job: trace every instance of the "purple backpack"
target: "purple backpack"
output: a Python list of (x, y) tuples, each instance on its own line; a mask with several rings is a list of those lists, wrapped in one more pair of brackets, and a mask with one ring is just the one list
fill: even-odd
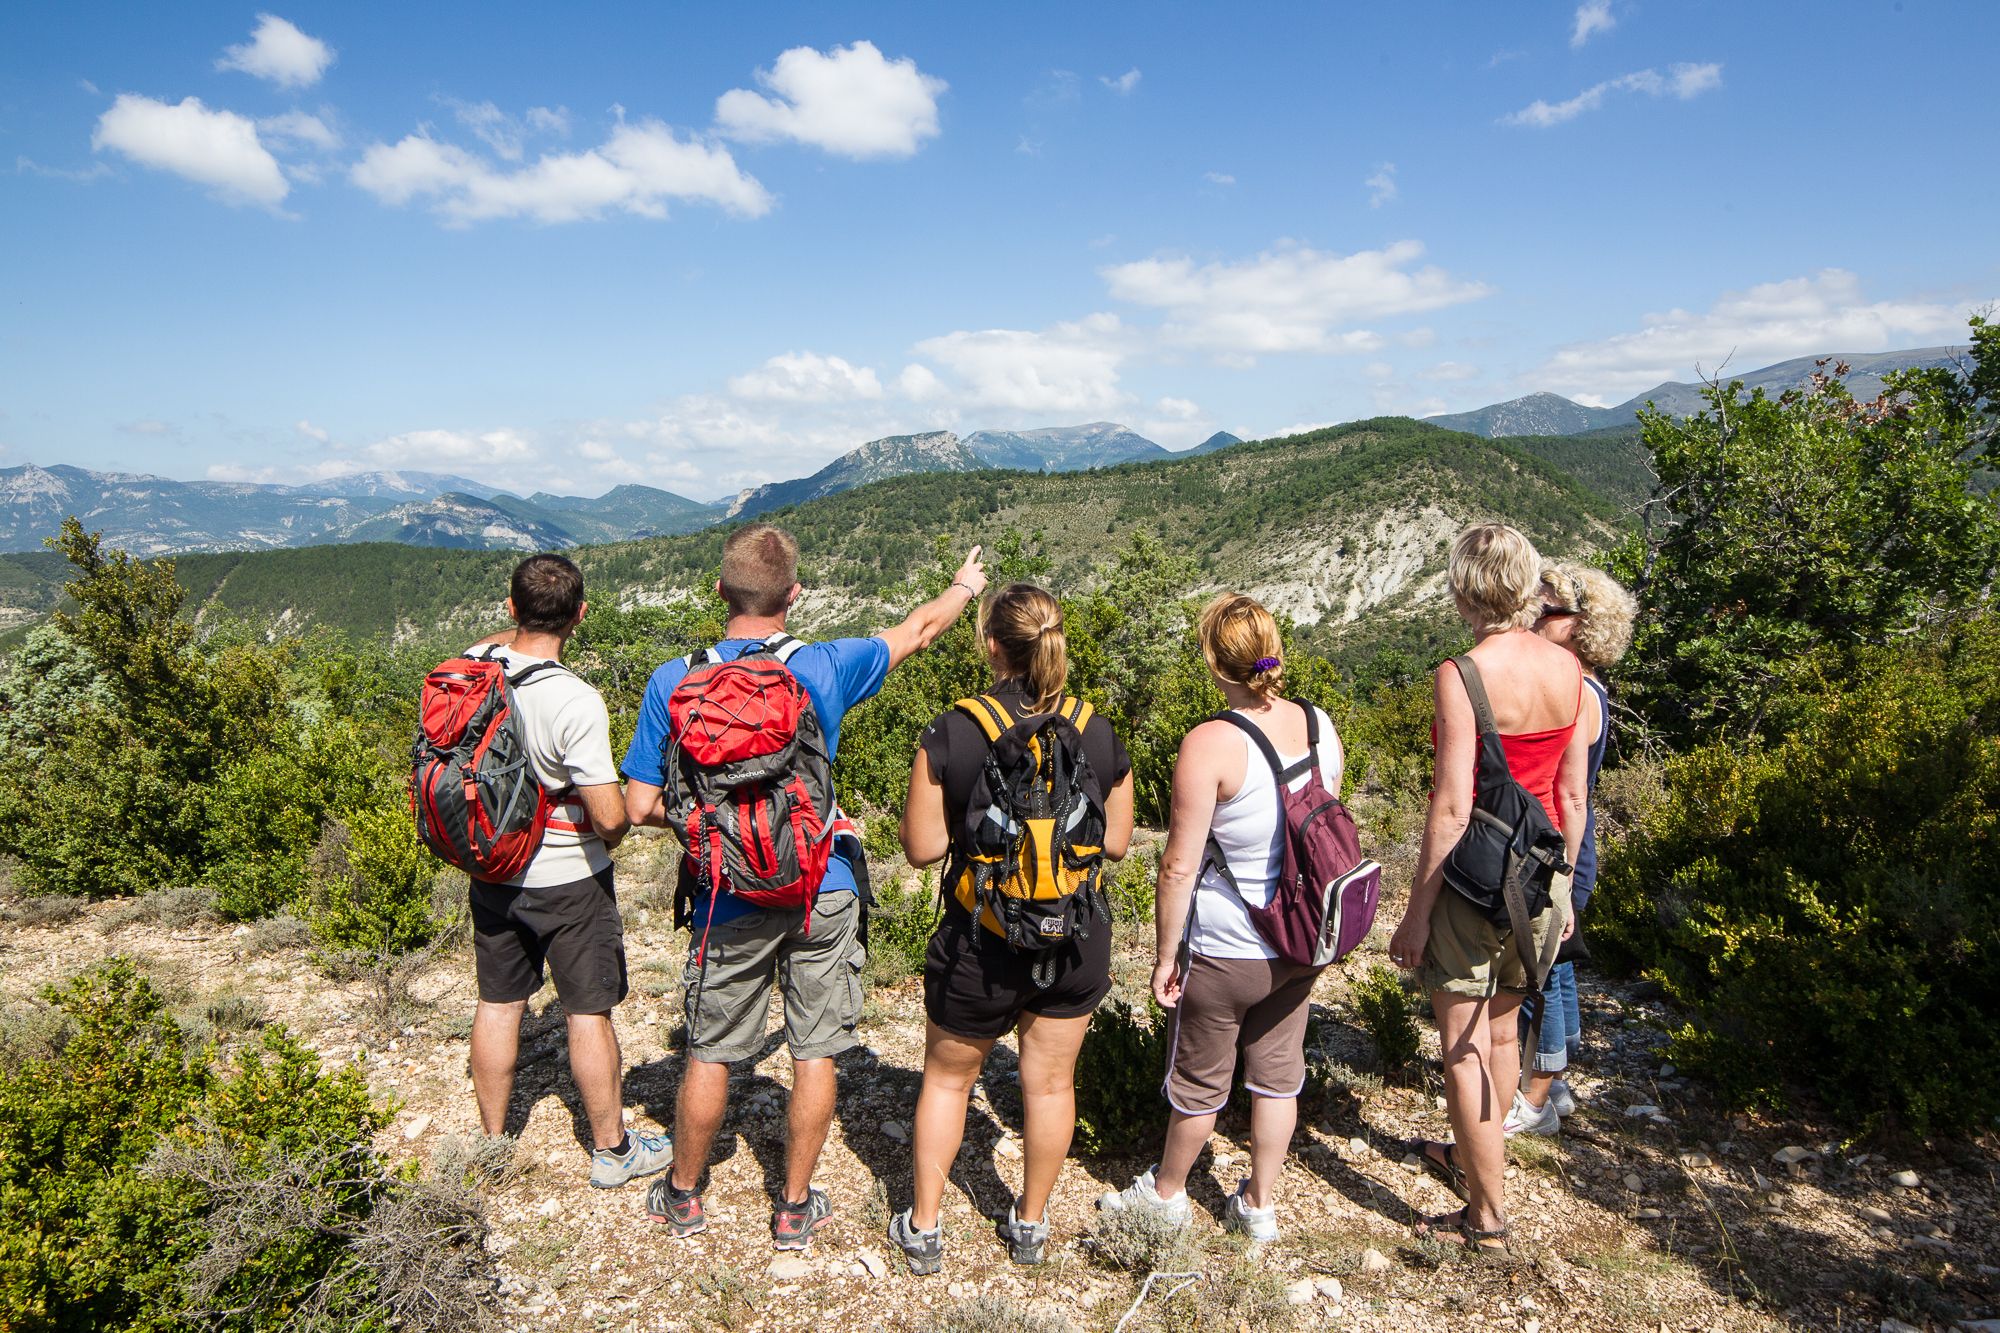
[[(1368, 936), (1377, 911), (1382, 867), (1361, 854), (1355, 822), (1337, 795), (1327, 790), (1320, 770), (1318, 712), (1303, 702), (1308, 728), (1308, 754), (1296, 764), (1285, 768), (1268, 737), (1252, 721), (1230, 710), (1216, 715), (1247, 733), (1272, 770), (1282, 813), (1281, 859), (1268, 905), (1260, 907), (1245, 900), (1218, 843), (1210, 836), (1204, 865), (1214, 867), (1220, 880), (1245, 906), (1255, 929), (1282, 961), (1319, 968), (1344, 958)], [(1309, 777), (1296, 791), (1289, 785), (1303, 774)]]

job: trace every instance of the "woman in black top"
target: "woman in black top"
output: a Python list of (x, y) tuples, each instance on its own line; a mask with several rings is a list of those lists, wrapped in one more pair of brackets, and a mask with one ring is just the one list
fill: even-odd
[[(978, 922), (947, 884), (942, 892), (943, 918), (929, 945), (925, 969), (927, 1036), (924, 1079), (914, 1126), (915, 1202), (889, 1228), (915, 1273), (936, 1272), (941, 1262), (941, 1207), (946, 1180), (962, 1142), (970, 1092), (996, 1039), (1017, 1027), (1025, 1122), (1024, 1187), (999, 1230), (1016, 1263), (1039, 1263), (1048, 1238), (1045, 1205), (1068, 1151), (1075, 1122), (1073, 1070), (1089, 1017), (1110, 989), (1110, 931), (1105, 920), (1095, 922), (1086, 939), (1056, 951), (1050, 984), (1040, 988), (1031, 975), (1037, 956), (1020, 952)], [(1060, 608), (1054, 597), (1036, 586), (1017, 583), (1004, 588), (981, 609), (979, 631), (995, 676), (990, 692), (1016, 720), (1059, 708), (1068, 667)], [(954, 707), (930, 724), (916, 757), (901, 829), (903, 849), (912, 866), (926, 866), (963, 852), (965, 817), (989, 745), (973, 718)], [(1129, 847), (1134, 817), (1130, 758), (1109, 724), (1093, 713), (1080, 732), (1085, 757), (1105, 796), (1104, 859), (1121, 860)]]

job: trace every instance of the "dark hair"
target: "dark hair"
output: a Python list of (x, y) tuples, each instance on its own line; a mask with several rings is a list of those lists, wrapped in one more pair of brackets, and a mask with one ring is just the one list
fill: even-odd
[(788, 532), (769, 524), (753, 524), (732, 534), (724, 543), (720, 577), (722, 595), (733, 615), (774, 616), (786, 611), (790, 591), (797, 582), (798, 545)]
[(581, 571), (570, 559), (558, 554), (544, 553), (528, 557), (517, 565), (511, 577), (510, 590), (516, 623), (523, 630), (544, 633), (561, 633), (571, 627), (584, 600), (584, 586)]

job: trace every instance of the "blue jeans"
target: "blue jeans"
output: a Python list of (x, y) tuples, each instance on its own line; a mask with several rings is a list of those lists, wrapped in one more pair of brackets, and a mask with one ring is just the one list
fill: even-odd
[[(1536, 1073), (1559, 1073), (1580, 1053), (1580, 1012), (1573, 963), (1558, 963), (1550, 970), (1541, 1000), (1546, 1009), (1531, 1067)], [(1532, 996), (1521, 1010), (1522, 1037), (1524, 1042), (1528, 1034), (1535, 1000)]]

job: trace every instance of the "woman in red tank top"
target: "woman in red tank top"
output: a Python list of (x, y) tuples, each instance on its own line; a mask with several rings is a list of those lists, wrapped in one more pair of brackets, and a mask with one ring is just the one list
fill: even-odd
[[(1391, 961), (1417, 972), (1431, 999), (1439, 1030), (1452, 1143), (1418, 1140), (1410, 1147), (1466, 1204), (1418, 1225), (1420, 1234), (1455, 1232), (1475, 1251), (1508, 1248), (1502, 1125), (1520, 1078), (1519, 1010), (1532, 983), (1509, 929), (1495, 925), (1482, 910), (1444, 884), (1444, 861), (1466, 831), (1473, 801), (1479, 726), (1456, 663), (1446, 662), (1436, 672), (1436, 777), (1409, 906), (1390, 943)], [(1447, 577), (1458, 612), (1475, 634), (1474, 659), (1486, 688), (1511, 776), (1538, 799), (1562, 834), (1569, 861), (1578, 854), (1587, 808), (1587, 735), (1577, 725), (1585, 686), (1572, 655), (1534, 635), (1532, 627), (1540, 611), (1540, 556), (1522, 534), (1503, 524), (1484, 524), (1465, 529), (1452, 544)], [(1570, 929), (1567, 876), (1552, 884), (1553, 903), (1530, 923), (1538, 956), (1552, 933)]]

